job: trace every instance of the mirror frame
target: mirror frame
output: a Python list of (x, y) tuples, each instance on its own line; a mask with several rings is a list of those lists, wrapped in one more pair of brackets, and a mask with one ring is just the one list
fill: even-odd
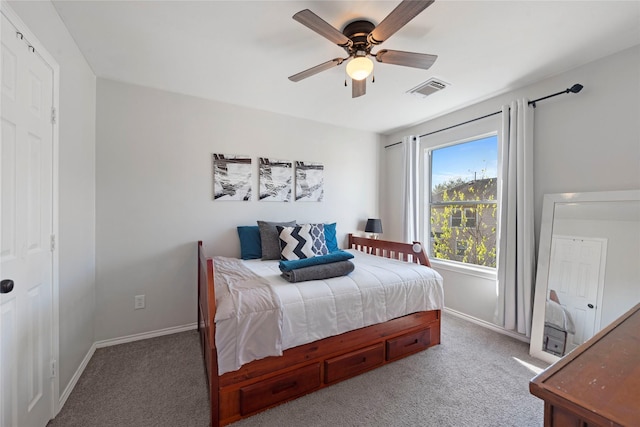
[(563, 204), (577, 202), (600, 202), (623, 201), (640, 201), (640, 190), (623, 190), (619, 191), (590, 192), (580, 193), (560, 193), (544, 195), (539, 244), (533, 312), (530, 345), (530, 356), (551, 363), (557, 362), (561, 358), (543, 350), (545, 307), (546, 296), (548, 287), (548, 279), (551, 251), (551, 244), (553, 228), (553, 223), (556, 204)]

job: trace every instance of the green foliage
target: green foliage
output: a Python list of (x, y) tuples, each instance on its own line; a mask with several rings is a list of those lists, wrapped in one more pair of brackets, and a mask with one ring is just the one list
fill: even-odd
[[(496, 267), (496, 239), (497, 207), (495, 190), (496, 186), (495, 178), (483, 179), (471, 182), (464, 182), (458, 178), (436, 186), (435, 191), (439, 190), (437, 199), (443, 204), (431, 206), (432, 253), (437, 258), (458, 261), (483, 266)], [(465, 201), (483, 201), (488, 203), (459, 204)]]

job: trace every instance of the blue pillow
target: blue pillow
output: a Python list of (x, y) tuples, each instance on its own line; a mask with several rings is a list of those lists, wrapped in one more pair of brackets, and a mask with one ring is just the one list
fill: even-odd
[(261, 238), (258, 226), (238, 226), (237, 230), (240, 241), (241, 251), (241, 258), (244, 260), (255, 259), (259, 259), (262, 257)]
[(334, 252), (339, 250), (337, 242), (336, 233), (336, 223), (329, 224), (324, 224), (324, 230), (326, 245), (329, 253)]

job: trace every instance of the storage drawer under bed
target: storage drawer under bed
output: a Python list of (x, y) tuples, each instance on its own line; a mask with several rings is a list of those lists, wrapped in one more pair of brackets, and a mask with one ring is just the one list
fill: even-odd
[(389, 361), (426, 349), (431, 345), (431, 329), (429, 328), (424, 329), (409, 333), (386, 341), (386, 359)]
[(240, 411), (242, 415), (250, 414), (280, 402), (300, 396), (314, 389), (320, 387), (320, 364), (316, 363), (295, 370), (257, 383), (240, 388)]
[(351, 352), (344, 355), (329, 359), (324, 362), (325, 369), (324, 378), (326, 384), (345, 379), (371, 369), (384, 363), (384, 343), (380, 343)]

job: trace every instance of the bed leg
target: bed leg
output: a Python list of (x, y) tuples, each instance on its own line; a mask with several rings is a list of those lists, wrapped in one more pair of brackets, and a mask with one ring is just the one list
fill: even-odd
[(209, 407), (211, 411), (211, 427), (220, 427), (220, 384), (218, 374), (218, 369), (217, 356), (215, 363), (211, 363), (211, 374), (209, 380), (209, 396), (210, 398)]
[(201, 328), (201, 322), (202, 322), (200, 310), (201, 290), (200, 259), (200, 251), (202, 250), (203, 242), (198, 240), (197, 245), (197, 276), (197, 302), (198, 300), (197, 307), (197, 331), (200, 332)]

